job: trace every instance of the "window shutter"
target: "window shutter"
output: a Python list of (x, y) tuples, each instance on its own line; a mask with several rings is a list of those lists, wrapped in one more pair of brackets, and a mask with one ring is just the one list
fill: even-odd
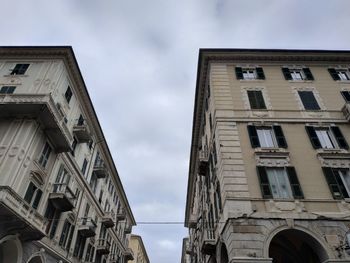
[(341, 93), (344, 98), (346, 102), (350, 102), (350, 92), (348, 91), (341, 91)]
[(257, 172), (260, 184), (263, 197), (264, 198), (273, 198), (269, 183), (265, 167), (259, 166), (257, 166)]
[(298, 93), (303, 104), (305, 110), (320, 110), (320, 106), (319, 106), (317, 101), (315, 97), (313, 92), (311, 91), (298, 91)]
[(235, 67), (236, 78), (239, 79), (243, 79), (243, 75), (242, 68), (240, 67)]
[(70, 229), (68, 241), (66, 247), (65, 245), (66, 250), (67, 250), (69, 251), (71, 244), (72, 239), (75, 227), (72, 225), (70, 225)]
[(318, 149), (321, 148), (321, 145), (316, 133), (314, 127), (310, 126), (305, 126), (305, 128), (307, 132), (311, 142), (314, 149)]
[(24, 198), (25, 201), (30, 204), (34, 193), (37, 187), (31, 182), (30, 182), (25, 195)]
[(343, 196), (340, 189), (336, 179), (332, 170), (332, 168), (328, 167), (322, 167), (324, 174), (326, 178), (327, 184), (328, 182), (329, 187), (334, 199), (342, 199), (343, 197)]
[(260, 147), (260, 144), (258, 136), (256, 129), (256, 127), (252, 125), (248, 125), (247, 127), (249, 136), (250, 138), (251, 146), (254, 148)]
[(304, 197), (300, 184), (297, 177), (296, 172), (294, 167), (286, 167), (288, 176), (290, 183), (290, 185), (292, 189), (293, 195), (295, 199), (303, 199)]
[(292, 80), (292, 77), (288, 68), (283, 67), (282, 70), (284, 76), (286, 80)]
[(340, 148), (345, 149), (349, 149), (349, 147), (339, 127), (335, 126), (332, 126), (330, 127), (335, 137)]
[(330, 74), (334, 81), (335, 80), (340, 80), (340, 78), (335, 69), (333, 68), (328, 68), (328, 70)]
[(33, 203), (32, 206), (34, 209), (37, 209), (38, 206), (42, 195), (42, 192), (39, 188), (36, 192), (35, 198)]
[(64, 242), (66, 238), (68, 232), (69, 222), (66, 220), (65, 220), (61, 235), (59, 242), (59, 244), (61, 247)]
[(266, 109), (266, 105), (265, 104), (263, 95), (261, 90), (248, 90), (247, 93), (250, 104), (251, 109)]
[(258, 80), (259, 79), (265, 79), (265, 75), (262, 67), (257, 67), (256, 70)]
[(287, 148), (288, 146), (284, 136), (283, 130), (282, 130), (281, 126), (277, 125), (274, 125), (273, 128), (278, 145), (281, 148)]
[(314, 80), (314, 78), (309, 68), (303, 68), (303, 71), (307, 80)]

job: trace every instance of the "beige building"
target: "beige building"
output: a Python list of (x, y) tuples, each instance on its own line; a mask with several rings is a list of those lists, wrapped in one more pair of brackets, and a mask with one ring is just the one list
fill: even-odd
[(117, 171), (71, 47), (1, 47), (0, 52), (0, 239), (0, 263), (47, 263), (52, 262), (69, 263), (86, 262), (109, 263), (125, 262), (133, 257), (128, 245), (129, 236), (135, 221)]
[(131, 261), (128, 262), (132, 263), (150, 263), (144, 244), (142, 240), (141, 236), (135, 235), (133, 234), (130, 236), (129, 247), (133, 252), (134, 259)]
[(348, 143), (350, 143), (350, 52), (344, 51), (217, 49), (201, 49), (199, 55), (187, 196), (185, 226), (189, 228), (188, 246), (183, 248), (193, 263), (205, 262), (238, 263), (259, 262), (263, 263), (338, 262), (350, 262), (349, 250), (350, 202), (350, 155)]

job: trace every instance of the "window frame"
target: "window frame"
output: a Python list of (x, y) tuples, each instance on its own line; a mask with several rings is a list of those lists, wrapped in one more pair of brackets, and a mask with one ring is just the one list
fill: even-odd
[(16, 86), (4, 86), (6, 85), (2, 86), (0, 90), (0, 94), (13, 94), (16, 88)]
[[(259, 90), (261, 89), (257, 90), (246, 90), (249, 105), (251, 110), (267, 110), (267, 106), (266, 104), (263, 90)], [(258, 97), (257, 94), (260, 94)], [(259, 103), (259, 99), (260, 101)], [(254, 104), (255, 102), (255, 106)], [(251, 100), (252, 99), (254, 100)]]
[(38, 163), (44, 168), (46, 168), (46, 166), (49, 160), (53, 149), (50, 144), (46, 141), (43, 148), (42, 149), (40, 156), (38, 160)]
[[(36, 209), (39, 207), (40, 203), (43, 193), (42, 189), (35, 183), (32, 181), (30, 181), (27, 187), (27, 189), (23, 198), (32, 208)], [(34, 189), (33, 191), (30, 195), (30, 189), (31, 185)]]
[[(322, 108), (319, 101), (318, 100), (316, 95), (314, 91), (315, 90), (297, 90), (297, 93), (302, 106), (305, 111), (318, 111), (322, 110)], [(301, 94), (312, 94), (314, 101), (312, 102), (315, 102), (317, 107), (311, 106), (313, 104), (309, 104), (310, 100), (309, 102), (310, 97), (308, 98), (304, 97), (306, 96), (301, 96)]]
[[(331, 149), (338, 150), (342, 149), (347, 150), (349, 149), (349, 146), (341, 130), (338, 126), (333, 125), (327, 126), (320, 126), (306, 125), (305, 128), (308, 135), (311, 143), (314, 149)], [(329, 130), (329, 134), (330, 134), (329, 138), (334, 146), (334, 148), (324, 148), (321, 143), (320, 139), (317, 134), (315, 130)]]
[[(260, 125), (248, 124), (247, 127), (248, 131), (248, 135), (249, 135), (252, 148), (260, 148), (264, 149), (279, 148), (288, 148), (288, 146), (283, 130), (281, 126), (277, 124), (269, 125)], [(262, 146), (262, 145), (258, 132), (259, 128), (261, 130), (263, 129), (272, 131), (270, 133), (272, 138), (273, 146)]]
[(25, 75), (25, 74), (29, 68), (30, 67), (30, 63), (16, 63), (13, 69), (11, 69), (11, 71), (9, 75), (14, 75), (18, 76)]

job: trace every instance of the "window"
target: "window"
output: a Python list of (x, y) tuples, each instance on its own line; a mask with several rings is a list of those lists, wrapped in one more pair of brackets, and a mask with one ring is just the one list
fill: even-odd
[(264, 148), (274, 147), (287, 148), (287, 143), (282, 129), (281, 126), (277, 125), (269, 126), (259, 126), (249, 125), (247, 126), (249, 137), (250, 137), (250, 141), (253, 148), (261, 147)]
[(10, 94), (14, 93), (14, 91), (16, 87), (14, 86), (3, 86), (2, 88), (1, 86), (0, 93), (1, 94)]
[(305, 110), (320, 110), (320, 107), (314, 95), (313, 91), (298, 91), (299, 96), (303, 104)]
[(266, 109), (266, 106), (264, 100), (263, 95), (261, 90), (248, 90), (247, 93), (251, 109)]
[(61, 211), (57, 210), (49, 200), (48, 205), (45, 214), (45, 218), (47, 219), (46, 232), (51, 240), (54, 236), (56, 232), (57, 226), (58, 226), (61, 214)]
[(69, 103), (71, 99), (73, 94), (71, 89), (70, 86), (68, 86), (66, 92), (65, 93), (65, 97), (68, 104), (69, 104)]
[(11, 75), (24, 75), (28, 68), (30, 64), (16, 64), (14, 70), (13, 68), (10, 74)]
[(69, 250), (71, 243), (74, 230), (74, 226), (67, 220), (66, 219), (64, 224), (59, 242), (59, 244), (63, 249), (68, 250)]
[(23, 199), (35, 209), (37, 209), (38, 206), (42, 195), (42, 192), (34, 183), (30, 182), (28, 186), (27, 190)]
[(71, 153), (74, 157), (75, 156), (75, 152), (77, 144), (77, 140), (74, 136), (71, 148)]
[(349, 169), (341, 168), (322, 167), (323, 171), (332, 194), (334, 199), (338, 199), (349, 198), (350, 194), (350, 176)]
[(90, 182), (90, 186), (93, 192), (95, 193), (97, 186), (97, 179), (98, 179), (95, 173), (92, 173), (91, 179)]
[(248, 68), (236, 67), (235, 70), (236, 74), (236, 78), (239, 79), (249, 80), (258, 79), (265, 79), (265, 76), (262, 68), (260, 67), (255, 67), (257, 68), (251, 67), (253, 68)]
[(257, 169), (263, 197), (264, 198), (290, 199), (292, 198), (299, 199), (303, 199), (303, 194), (294, 167), (268, 167), (258, 166)]
[(314, 78), (309, 68), (289, 68), (283, 67), (282, 70), (282, 72), (286, 80), (293, 80), (297, 81), (306, 80), (314, 80)]
[(84, 159), (81, 171), (83, 172), (81, 173), (85, 176), (87, 166), (88, 162), (86, 158), (84, 158)]
[(329, 68), (328, 70), (330, 74), (333, 79), (333, 80), (348, 81), (350, 80), (350, 74), (348, 69), (339, 69)]
[(341, 93), (344, 99), (347, 103), (350, 103), (350, 91), (341, 91)]
[(77, 125), (80, 126), (84, 125), (85, 121), (82, 115), (80, 115), (78, 119)]
[(74, 257), (78, 257), (78, 259), (82, 259), (85, 246), (86, 241), (86, 237), (85, 237), (78, 232), (77, 236), (74, 250), (73, 255)]
[(307, 132), (311, 142), (314, 149), (324, 148), (325, 149), (332, 149), (334, 148), (349, 149), (349, 147), (339, 127), (335, 126), (325, 127), (321, 127), (305, 126)]
[(46, 142), (43, 149), (40, 157), (38, 161), (41, 166), (45, 168), (49, 158), (50, 154), (52, 150), (49, 144)]
[(94, 252), (95, 249), (93, 245), (89, 243), (87, 249), (87, 251), (85, 257), (85, 262), (93, 262), (93, 258)]

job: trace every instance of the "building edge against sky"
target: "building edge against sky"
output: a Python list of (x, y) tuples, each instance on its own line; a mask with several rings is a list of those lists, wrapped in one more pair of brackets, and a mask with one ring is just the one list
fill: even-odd
[(129, 246), (133, 252), (134, 258), (130, 263), (150, 263), (143, 241), (141, 236), (132, 234), (130, 237)]
[(33, 47), (0, 47), (0, 54), (0, 174), (0, 262), (13, 263), (22, 262), (31, 263), (54, 262), (99, 262), (103, 263), (124, 262), (133, 259), (133, 254), (128, 244), (132, 228), (136, 223), (110, 152), (88, 93), (72, 48), (68, 46), (35, 46)]
[(233, 49), (201, 49), (199, 53), (187, 195), (185, 219), (185, 225), (189, 230), (189, 236), (183, 243), (182, 262), (221, 262), (280, 262), (350, 262), (350, 258), (347, 252), (350, 220), (350, 155), (348, 143), (350, 139), (350, 51)]

